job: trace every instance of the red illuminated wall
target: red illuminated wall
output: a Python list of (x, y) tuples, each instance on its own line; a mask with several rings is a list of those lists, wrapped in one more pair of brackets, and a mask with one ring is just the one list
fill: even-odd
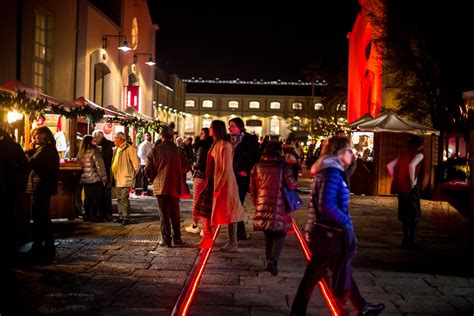
[(352, 32), (348, 34), (349, 44), (349, 61), (348, 84), (348, 121), (352, 122), (369, 112), (372, 117), (378, 116), (380, 112), (382, 103), (382, 57), (378, 49), (372, 43), (372, 37), (373, 31), (372, 26), (367, 16), (367, 11), (365, 7), (371, 1), (367, 1), (358, 0), (362, 8), (357, 17), (353, 27)]

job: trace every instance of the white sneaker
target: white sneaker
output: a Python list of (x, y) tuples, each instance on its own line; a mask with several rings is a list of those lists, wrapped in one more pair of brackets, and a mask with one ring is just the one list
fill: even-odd
[(200, 231), (199, 227), (193, 227), (192, 223), (190, 226), (185, 227), (185, 231), (187, 232), (196, 234), (200, 232)]

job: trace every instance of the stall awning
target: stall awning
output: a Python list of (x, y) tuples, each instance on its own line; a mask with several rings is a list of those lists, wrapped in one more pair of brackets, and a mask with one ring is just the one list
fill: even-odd
[(408, 133), (425, 134), (434, 134), (439, 135), (439, 131), (411, 121), (403, 119), (390, 110), (388, 112), (380, 114), (378, 117), (368, 120), (357, 125), (357, 129), (361, 131), (380, 132), (386, 131), (391, 132), (404, 132)]
[(366, 114), (357, 119), (348, 125), (349, 127), (353, 128), (357, 128), (358, 125), (369, 120), (373, 119), (373, 117), (368, 113), (366, 113)]
[(21, 91), (25, 92), (28, 97), (33, 98), (38, 98), (46, 100), (51, 104), (56, 105), (69, 103), (67, 101), (62, 99), (51, 96), (43, 93), (26, 85), (22, 82), (18, 80), (12, 80), (0, 86), (0, 91), (4, 91), (12, 94)]
[(139, 112), (135, 109), (132, 107), (127, 107), (125, 111), (125, 113), (129, 114), (150, 122), (154, 120), (153, 118)]
[(123, 118), (127, 116), (125, 113), (118, 111), (112, 110), (106, 107), (103, 107), (86, 98), (82, 96), (73, 101), (72, 104), (74, 106), (83, 106), (87, 104), (88, 105), (94, 108), (100, 109), (104, 111), (105, 112), (105, 116), (113, 117), (117, 116)]

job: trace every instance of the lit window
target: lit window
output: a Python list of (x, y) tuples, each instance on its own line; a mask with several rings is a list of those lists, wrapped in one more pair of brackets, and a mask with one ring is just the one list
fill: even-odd
[(184, 123), (185, 133), (194, 133), (194, 117), (191, 115), (186, 115)]
[(228, 107), (231, 108), (239, 108), (239, 102), (237, 101), (229, 101), (228, 103)]
[(302, 110), (302, 103), (298, 103), (298, 102), (296, 103), (292, 103), (292, 109), (297, 110)]
[(185, 107), (195, 107), (195, 101), (193, 100), (186, 100), (185, 103)]
[(314, 109), (319, 111), (320, 110), (324, 110), (324, 107), (322, 103), (315, 103), (314, 105)]
[(209, 100), (204, 100), (202, 104), (202, 107), (205, 108), (212, 108), (213, 106), (213, 101)]
[(270, 109), (280, 109), (281, 107), (281, 106), (280, 102), (271, 102), (270, 105)]
[(280, 120), (277, 118), (272, 118), (270, 121), (270, 135), (279, 135), (280, 133)]
[(202, 123), (202, 128), (209, 128), (211, 124), (212, 120), (211, 118), (203, 118)]
[(260, 107), (260, 102), (256, 101), (253, 101), (249, 102), (249, 108), (252, 109), (259, 109)]
[(342, 104), (340, 107), (340, 111), (346, 111), (346, 104)]
[(51, 79), (51, 55), (52, 51), (51, 44), (51, 32), (52, 28), (51, 21), (52, 21), (51, 17), (45, 15), (39, 12), (35, 12), (35, 24), (34, 47), (33, 72), (33, 82), (34, 88), (42, 92), (48, 92)]

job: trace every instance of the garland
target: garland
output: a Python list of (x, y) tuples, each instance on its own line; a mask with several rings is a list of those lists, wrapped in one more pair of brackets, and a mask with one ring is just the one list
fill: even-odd
[(29, 115), (31, 121), (40, 118), (44, 119), (47, 110), (51, 110), (53, 114), (58, 114), (69, 119), (74, 118), (81, 117), (89, 119), (93, 123), (101, 120), (104, 116), (105, 112), (100, 109), (95, 109), (87, 104), (70, 110), (67, 110), (59, 105), (50, 105), (47, 100), (39, 98), (32, 99), (28, 97), (24, 91), (19, 91), (13, 94), (2, 92), (0, 95), (0, 107), (11, 110), (12, 109)]
[(101, 109), (95, 109), (86, 104), (86, 105), (71, 109), (70, 111), (55, 105), (52, 105), (52, 109), (54, 113), (65, 117), (69, 119), (80, 117), (87, 118), (91, 123), (95, 123), (99, 121), (104, 117), (105, 111)]
[(125, 118), (114, 116), (116, 117), (110, 118), (106, 121), (109, 123), (118, 123), (123, 126), (128, 127), (126, 126), (131, 126), (135, 129), (138, 130), (142, 129), (159, 133), (166, 124), (158, 120), (155, 120), (150, 122), (142, 119), (135, 116), (129, 117), (125, 117)]

